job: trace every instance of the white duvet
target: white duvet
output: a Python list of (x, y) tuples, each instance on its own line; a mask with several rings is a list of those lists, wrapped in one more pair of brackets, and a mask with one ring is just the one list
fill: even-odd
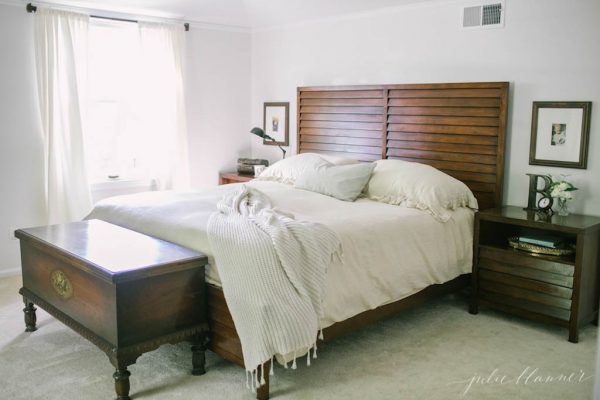
[[(322, 327), (326, 327), (360, 313), (406, 297), (432, 284), (445, 282), (471, 271), (472, 247), (473, 211), (462, 207), (453, 212), (448, 222), (440, 222), (423, 211), (361, 199), (354, 202), (345, 202), (323, 195), (295, 188), (285, 184), (263, 181), (252, 181), (245, 184), (263, 191), (270, 199), (274, 207), (294, 214), (296, 219), (322, 223), (334, 231), (341, 240), (343, 256), (331, 264), (327, 273)], [(225, 193), (235, 190), (238, 184), (220, 186), (196, 192), (151, 192), (110, 198), (100, 202), (87, 218), (103, 220), (203, 252), (209, 257), (207, 282), (220, 285), (206, 232), (208, 219)]]

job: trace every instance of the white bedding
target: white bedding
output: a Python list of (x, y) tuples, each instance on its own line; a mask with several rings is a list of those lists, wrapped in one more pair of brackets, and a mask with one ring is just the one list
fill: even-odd
[[(381, 203), (362, 198), (354, 202), (346, 202), (276, 182), (255, 180), (245, 184), (263, 191), (271, 199), (273, 206), (294, 214), (296, 219), (323, 223), (341, 238), (343, 255), (340, 260), (332, 263), (327, 274), (322, 328), (362, 312), (406, 297), (434, 283), (442, 283), (471, 271), (472, 247), (473, 211), (465, 208), (454, 210), (448, 222), (440, 222), (427, 213), (415, 209)], [(216, 204), (225, 193), (235, 189), (238, 184), (220, 186), (196, 192), (150, 192), (107, 199), (97, 204), (87, 219), (100, 219), (200, 251), (208, 255), (207, 282), (220, 285), (206, 232), (206, 227), (209, 217), (216, 209)]]

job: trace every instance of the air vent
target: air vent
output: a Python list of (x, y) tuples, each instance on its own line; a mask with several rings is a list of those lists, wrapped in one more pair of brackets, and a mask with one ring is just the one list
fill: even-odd
[(479, 28), (504, 27), (504, 11), (503, 2), (494, 2), (496, 3), (491, 3), (475, 5), (471, 5), (463, 7), (462, 24), (462, 28)]

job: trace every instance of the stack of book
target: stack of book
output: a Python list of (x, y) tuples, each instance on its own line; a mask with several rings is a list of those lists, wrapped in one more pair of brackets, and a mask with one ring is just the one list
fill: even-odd
[(564, 237), (539, 235), (525, 235), (521, 236), (518, 236), (518, 240), (520, 243), (524, 243), (544, 247), (554, 249), (559, 249), (567, 247), (567, 241)]
[(243, 175), (254, 175), (254, 167), (258, 165), (264, 165), (266, 168), (269, 164), (268, 160), (264, 159), (238, 158), (237, 173)]

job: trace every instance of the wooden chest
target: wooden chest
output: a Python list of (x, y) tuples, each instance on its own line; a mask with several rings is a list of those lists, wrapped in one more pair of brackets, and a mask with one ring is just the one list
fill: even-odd
[(21, 240), (23, 287), (20, 291), (25, 301), (25, 319), (27, 331), (35, 331), (35, 305), (39, 306), (89, 340), (106, 353), (117, 371), (114, 375), (118, 399), (128, 399), (129, 385), (127, 366), (134, 363), (142, 353), (158, 348), (161, 344), (190, 340), (194, 342), (194, 374), (204, 373), (204, 336), (207, 331), (204, 269), (207, 259), (204, 255), (183, 247), (98, 220), (92, 220), (60, 225), (18, 230), (14, 233)]

